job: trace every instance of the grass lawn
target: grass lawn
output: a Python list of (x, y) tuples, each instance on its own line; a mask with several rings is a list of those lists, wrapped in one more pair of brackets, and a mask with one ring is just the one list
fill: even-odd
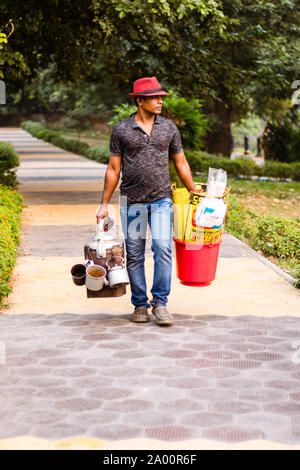
[[(235, 197), (240, 202), (246, 207), (260, 215), (291, 218), (300, 217), (300, 182), (267, 182), (228, 178), (228, 184), (231, 188), (231, 192)], [(195, 181), (204, 182), (206, 181), (207, 175), (203, 175), (194, 178)]]
[(247, 180), (241, 180), (229, 179), (228, 183), (231, 187), (231, 193), (248, 208), (261, 215), (271, 215), (277, 217), (285, 217), (289, 218), (300, 217), (300, 182), (292, 182), (288, 183), (284, 182), (263, 182)]

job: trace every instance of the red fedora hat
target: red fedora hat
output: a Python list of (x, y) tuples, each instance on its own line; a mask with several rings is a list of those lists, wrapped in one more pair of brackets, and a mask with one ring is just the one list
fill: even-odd
[(129, 93), (130, 96), (149, 96), (164, 95), (168, 95), (168, 93), (162, 89), (162, 88), (156, 77), (145, 77), (135, 81), (133, 85), (133, 93)]

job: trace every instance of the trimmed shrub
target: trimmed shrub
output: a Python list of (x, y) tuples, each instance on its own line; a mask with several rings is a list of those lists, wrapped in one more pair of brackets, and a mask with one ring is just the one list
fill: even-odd
[[(248, 176), (256, 175), (257, 176), (265, 176), (279, 178), (291, 178), (300, 182), (300, 162), (295, 162), (290, 164), (271, 161), (266, 161), (264, 168), (258, 165), (248, 157), (242, 157), (232, 160), (219, 155), (213, 155), (201, 150), (193, 150), (187, 149), (185, 153), (191, 169), (192, 173), (206, 173), (209, 167), (220, 168), (224, 169), (227, 173), (229, 177)], [(62, 136), (60, 131), (45, 128), (39, 123), (35, 123), (31, 121), (24, 121), (21, 125), (24, 129), (36, 137), (48, 141), (57, 146), (66, 150), (86, 157), (102, 163), (107, 164), (109, 160), (109, 151), (108, 147), (102, 146), (89, 147), (88, 143)], [(121, 110), (123, 114), (128, 112), (127, 108)], [(14, 177), (12, 175), (8, 178), (13, 182)], [(115, 119), (119, 118), (117, 114)], [(0, 183), (1, 181), (1, 172), (0, 174)]]
[(22, 128), (34, 136), (40, 139), (51, 142), (52, 144), (57, 146), (68, 151), (84, 156), (89, 148), (88, 144), (75, 139), (68, 138), (61, 135), (61, 132), (43, 127), (40, 123), (36, 123), (31, 121), (24, 121), (21, 125)]
[(21, 123), (21, 127), (26, 131), (30, 133), (31, 135), (36, 136), (36, 134), (39, 130), (43, 130), (44, 128), (42, 124), (37, 122), (29, 121), (25, 121)]
[(187, 149), (185, 152), (186, 155), (193, 156), (201, 159), (202, 160), (210, 160), (212, 159), (217, 160), (220, 158), (224, 158), (224, 156), (220, 154), (211, 154), (203, 150), (193, 150)]
[(0, 185), (4, 185), (12, 188), (16, 188), (18, 184), (16, 173), (17, 172), (10, 170), (6, 170), (2, 175), (0, 172)]
[(89, 149), (89, 145), (87, 143), (79, 141), (75, 139), (70, 139), (60, 135), (56, 136), (54, 136), (51, 140), (52, 144), (71, 152), (81, 155), (85, 155), (87, 150)]
[(254, 173), (256, 165), (253, 164), (253, 168), (248, 162), (246, 164), (240, 159), (231, 160), (227, 158), (222, 158), (214, 156), (206, 156), (206, 155), (202, 157), (201, 153), (195, 153), (187, 151), (186, 156), (192, 172), (194, 173), (199, 172), (206, 172), (209, 167), (217, 168), (222, 168), (227, 172), (228, 176), (235, 177), (244, 174), (243, 169), (247, 175)]
[(300, 162), (295, 162), (291, 164), (290, 164), (292, 168), (292, 179), (296, 181), (300, 181)]
[(8, 142), (0, 141), (0, 184), (3, 184), (7, 186), (16, 187), (17, 183), (15, 171), (12, 170), (19, 165), (19, 158), (13, 145)]
[(60, 136), (60, 132), (54, 130), (43, 128), (45, 129), (38, 130), (35, 135), (38, 139), (41, 139), (45, 141), (50, 142), (52, 143), (53, 139), (54, 139), (59, 136)]
[(19, 158), (14, 147), (11, 143), (2, 141), (0, 143), (0, 170), (1, 172), (14, 168), (19, 165)]
[(218, 161), (214, 162), (214, 168), (221, 168), (226, 171), (229, 176), (233, 176), (236, 177), (242, 174), (242, 166), (239, 162), (235, 160), (231, 160), (226, 158), (221, 158), (223, 159), (218, 159)]
[(196, 153), (189, 151), (185, 151), (185, 154), (190, 167), (192, 173), (202, 172), (206, 171), (209, 165), (209, 161), (207, 158), (206, 160), (201, 158), (201, 156), (197, 153)]
[(262, 167), (258, 165), (250, 158), (245, 157), (241, 157), (233, 160), (233, 161), (237, 162), (240, 166), (240, 171), (243, 176), (251, 176), (255, 175), (257, 176), (261, 175)]
[(284, 179), (289, 178), (298, 181), (300, 180), (300, 162), (295, 162), (290, 164), (270, 161), (266, 161), (264, 166), (256, 165), (254, 161), (246, 157), (237, 158), (233, 160), (227, 158), (206, 154), (203, 152), (192, 152), (188, 150), (185, 153), (191, 169), (192, 173), (202, 172), (206, 172), (209, 167), (220, 168), (224, 169), (227, 173), (229, 177), (246, 176), (250, 176), (254, 175), (259, 176), (266, 176)]
[(108, 147), (102, 146), (95, 146), (87, 149), (86, 153), (85, 151), (85, 156), (90, 159), (94, 160), (100, 163), (107, 164), (109, 160), (110, 152)]
[(267, 176), (281, 178), (291, 178), (293, 175), (293, 168), (290, 164), (284, 163), (274, 162), (270, 161), (266, 161), (264, 167), (264, 175)]
[(45, 128), (41, 123), (30, 121), (24, 121), (21, 123), (21, 127), (35, 137), (39, 139), (41, 139), (45, 141), (52, 142), (52, 139), (61, 135), (61, 132), (56, 130)]

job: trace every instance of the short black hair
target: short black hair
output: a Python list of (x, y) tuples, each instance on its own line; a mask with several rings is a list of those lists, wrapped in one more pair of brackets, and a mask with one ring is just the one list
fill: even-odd
[[(137, 97), (134, 97), (134, 100), (137, 107), (138, 109), (138, 106)], [(142, 96), (137, 96), (140, 98), (141, 98), (145, 100), (146, 97)]]

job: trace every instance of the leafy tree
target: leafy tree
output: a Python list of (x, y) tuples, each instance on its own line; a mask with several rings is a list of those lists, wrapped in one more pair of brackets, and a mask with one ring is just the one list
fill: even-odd
[(179, 96), (169, 89), (169, 95), (164, 100), (163, 114), (167, 117), (171, 118), (177, 125), (179, 129), (184, 147), (192, 149), (199, 149), (203, 147), (203, 137), (207, 131), (208, 125), (207, 119), (204, 116), (199, 110), (202, 106), (203, 100), (192, 99), (188, 100)]
[(215, 70), (213, 83), (218, 93), (218, 98), (210, 109), (219, 117), (219, 126), (211, 133), (207, 143), (208, 150), (212, 152), (220, 152), (229, 155), (231, 143), (230, 128), (232, 122), (237, 122), (250, 111), (255, 113), (266, 120), (272, 113), (272, 107), (275, 100), (280, 102), (291, 98), (291, 84), (295, 79), (299, 61), (300, 50), (299, 41), (300, 32), (299, 13), (299, 4), (295, 1), (286, 1), (276, 0), (272, 2), (261, 0), (254, 1), (223, 0), (223, 10), (231, 25), (226, 29), (227, 41), (217, 39), (214, 46), (208, 50), (207, 59)]
[(204, 112), (208, 118), (211, 129), (205, 140), (206, 149), (213, 153), (230, 154), (232, 139), (230, 130), (232, 124), (251, 111), (266, 119), (272, 111), (272, 103), (292, 98), (291, 84), (295, 80), (300, 58), (299, 26), (300, 6), (296, 0), (274, 0), (270, 2), (263, 0), (157, 0), (50, 0), (46, 2), (13, 0), (2, 1), (2, 10), (15, 22), (14, 40), (7, 43), (7, 57), (1, 56), (4, 77), (18, 88), (22, 85), (21, 79), (28, 74), (35, 74), (39, 67), (45, 68), (50, 63), (56, 64), (55, 81), (71, 81), (75, 84), (82, 80), (108, 85), (113, 82), (121, 92), (127, 93), (133, 80), (146, 75), (156, 75), (164, 86), (171, 88), (184, 97), (205, 100)]
[(137, 107), (134, 105), (130, 105), (127, 103), (121, 103), (123, 104), (114, 106), (114, 113), (108, 124), (112, 127), (116, 126), (118, 123), (127, 118), (137, 111)]
[[(204, 98), (207, 104), (204, 109), (211, 118), (213, 128), (206, 140), (206, 147), (211, 152), (229, 155), (232, 142), (230, 130), (232, 122), (237, 122), (250, 111), (266, 116), (274, 99), (288, 99), (291, 95), (291, 83), (295, 78), (299, 60), (299, 2), (276, 0), (269, 2), (262, 0), (224, 0), (219, 3), (214, 1), (214, 10), (209, 10), (213, 2), (173, 2), (112, 1), (107, 8), (107, 3), (94, 0), (95, 10), (108, 53), (104, 58), (106, 67), (120, 83), (128, 87), (128, 80), (132, 81), (140, 76), (158, 71), (165, 84), (172, 87), (185, 97)], [(251, 104), (249, 97), (254, 97)], [(182, 9), (178, 12), (179, 3)]]
[(24, 81), (35, 76), (40, 67), (45, 68), (50, 62), (58, 64), (57, 80), (76, 80), (84, 77), (87, 71), (92, 65), (94, 45), (94, 38), (97, 28), (91, 6), (91, 1), (81, 0), (49, 0), (42, 2), (35, 0), (1, 0), (1, 15), (4, 21), (12, 17), (15, 28), (13, 37), (7, 46), (5, 54), (1, 53), (1, 68), (6, 81), (15, 89), (23, 85)]
[(0, 79), (7, 78), (9, 76), (14, 80), (18, 79), (23, 74), (25, 75), (29, 73), (29, 70), (25, 63), (24, 59), (21, 52), (17, 51), (10, 51), (8, 44), (8, 38), (11, 36), (15, 29), (13, 21), (7, 16), (1, 8), (0, 10)]
[(300, 115), (298, 111), (298, 119), (295, 123), (289, 114), (285, 119), (279, 123), (273, 122), (268, 123), (263, 137), (263, 141), (265, 152), (265, 158), (267, 159), (290, 163), (296, 161), (300, 161), (300, 132), (299, 128), (300, 120)]
[[(111, 74), (114, 70), (113, 78), (123, 84), (133, 79), (132, 66), (136, 67), (136, 76), (144, 72), (144, 58), (146, 53), (148, 65), (158, 65), (157, 56), (153, 55), (153, 49), (165, 54), (169, 52), (173, 37), (170, 26), (177, 23), (188, 24), (192, 14), (198, 18), (198, 28), (204, 25), (221, 31), (224, 27), (222, 23), (224, 15), (220, 10), (220, 0), (71, 0), (39, 2), (38, 0), (29, 0), (25, 2), (20, 0), (2, 0), (2, 12), (13, 19), (15, 26), (14, 40), (9, 46), (9, 53), (19, 52), (23, 58), (24, 62), (32, 74), (39, 67), (45, 68), (51, 61), (58, 64), (56, 80), (75, 80), (89, 78), (95, 60), (104, 64), (101, 75), (111, 80)], [(125, 60), (127, 65), (125, 69), (121, 67), (117, 71), (116, 62)], [(6, 67), (5, 72), (6, 77), (10, 77), (10, 71)], [(143, 53), (139, 62), (138, 53)], [(107, 70), (107, 64), (111, 64)]]
[(56, 82), (56, 78), (57, 64), (51, 63), (47, 68), (38, 70), (36, 76), (29, 81), (25, 82), (23, 87), (14, 92), (11, 91), (7, 98), (7, 105), (0, 107), (0, 115), (4, 115), (9, 114), (18, 116), (23, 115), (24, 117), (31, 114), (60, 114), (66, 117), (65, 121), (66, 125), (80, 129), (86, 128), (91, 122), (98, 121), (104, 121), (110, 118), (113, 105), (122, 102), (124, 98), (114, 84), (106, 84), (100, 81), (91, 83), (86, 80), (79, 80), (75, 83), (71, 82)]

